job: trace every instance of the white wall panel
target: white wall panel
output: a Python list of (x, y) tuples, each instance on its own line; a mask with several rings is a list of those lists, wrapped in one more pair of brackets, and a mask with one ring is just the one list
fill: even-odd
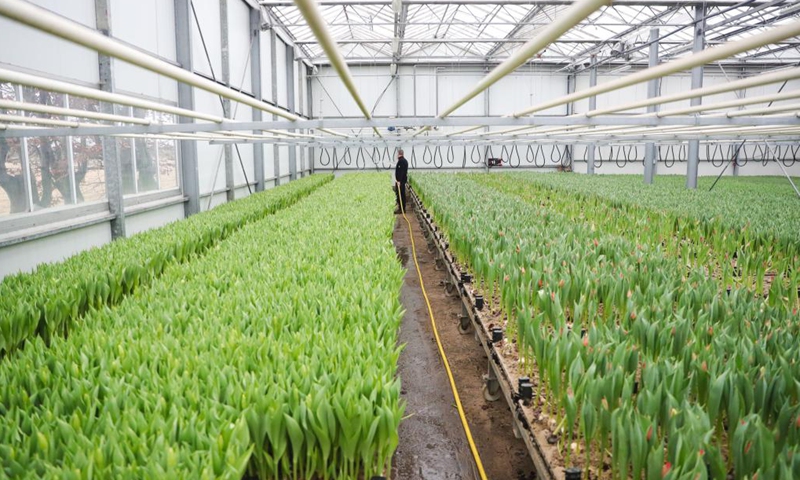
[(218, 0), (193, 0), (194, 5), (200, 25), (200, 29), (192, 17), (191, 21), (192, 25), (192, 58), (194, 70), (211, 77), (212, 73), (201, 39), (200, 31), (201, 29), (210, 58), (214, 74), (219, 80), (221, 72), (221, 36), (220, 13), (220, 4)]
[[(524, 72), (519, 74), (510, 75), (502, 79), (490, 88), (490, 115), (506, 115), (520, 110), (526, 106), (534, 105), (567, 94), (567, 76), (563, 75), (533, 74)], [(537, 113), (537, 115), (562, 115), (566, 113), (566, 106), (559, 106)], [(482, 77), (477, 77), (473, 80), (477, 83)]]
[(145, 96), (174, 103), (178, 103), (178, 83), (172, 79), (154, 73), (123, 61), (112, 59), (114, 67), (115, 87), (118, 93), (128, 93), (140, 96)]
[(261, 68), (261, 89), (263, 98), (272, 101), (272, 70), (274, 67), (271, 56), (271, 36), (269, 31), (260, 32)]
[[(253, 145), (240, 144), (238, 147), (238, 156), (235, 145), (233, 148), (234, 174), (234, 185), (238, 186), (246, 184), (248, 182), (253, 182), (255, 178), (253, 151)], [(240, 104), (234, 118), (238, 121), (252, 121), (252, 108)], [(239, 154), (241, 157), (241, 165), (239, 159)], [(244, 172), (242, 169), (242, 163), (244, 166)], [(246, 174), (247, 182), (245, 179)]]
[(162, 208), (132, 215), (126, 215), (126, 231), (129, 236), (155, 228), (159, 227), (184, 218), (184, 205), (181, 203)]
[[(224, 147), (217, 145), (211, 145), (207, 142), (197, 142), (198, 158), (198, 169), (200, 193), (207, 193), (212, 191), (212, 185), (215, 185), (214, 189), (224, 188), (226, 184), (224, 165), (224, 161), (220, 162), (220, 156)], [(222, 116), (222, 109), (218, 96), (195, 88), (195, 105), (197, 110), (203, 112)], [(219, 164), (216, 183), (212, 182)]]
[(111, 236), (109, 223), (102, 223), (83, 228), (0, 248), (0, 279), (12, 273), (32, 271), (38, 265), (45, 263), (51, 263), (63, 260), (82, 251), (111, 242)]
[[(281, 177), (289, 175), (289, 150), (287, 146), (280, 146), (279, 149), (280, 175)], [(285, 183), (287, 179), (283, 179), (282, 182)]]
[[(96, 52), (4, 18), (0, 16), (0, 63), (31, 69), (48, 75), (91, 84), (99, 84), (98, 57)], [(95, 28), (95, 12), (93, 0), (35, 0), (31, 2), (91, 28)]]
[[(456, 101), (473, 88), (480, 79), (480, 76), (451, 75), (442, 72), (434, 76), (434, 99), (438, 90), (438, 107), (434, 113), (438, 113), (449, 107)], [(482, 115), (485, 113), (484, 106), (484, 95), (480, 94), (449, 115), (452, 116), (465, 116)]]
[(276, 57), (274, 60), (274, 68), (277, 68), (278, 100), (277, 104), (284, 107), (288, 107), (287, 85), (286, 64), (286, 44), (279, 39), (278, 38), (276, 48)]
[(228, 8), (230, 77), (231, 85), (238, 89), (242, 88), (245, 92), (252, 92), (251, 72), (249, 59), (250, 55), (250, 7), (242, 0), (228, 0)]

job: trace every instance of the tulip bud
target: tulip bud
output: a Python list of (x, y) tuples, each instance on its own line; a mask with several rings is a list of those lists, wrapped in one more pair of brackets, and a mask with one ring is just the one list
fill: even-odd
[(648, 430), (646, 435), (646, 439), (649, 443), (652, 439), (653, 435), (653, 429), (652, 425), (651, 425)]
[(662, 469), (662, 477), (666, 477), (669, 472), (670, 472), (671, 468), (671, 464), (668, 460), (664, 465)]

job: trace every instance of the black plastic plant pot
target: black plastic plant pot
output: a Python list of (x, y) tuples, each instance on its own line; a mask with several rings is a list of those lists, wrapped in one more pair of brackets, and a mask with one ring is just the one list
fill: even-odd
[(633, 387), (633, 394), (638, 394), (639, 390), (639, 382), (637, 381), (635, 381)]
[(566, 469), (565, 470), (565, 480), (581, 480), (582, 472), (580, 468), (575, 467), (571, 467)]
[(492, 342), (494, 343), (498, 343), (502, 341), (503, 339), (503, 332), (501, 327), (493, 327), (492, 330)]
[(533, 386), (529, 381), (524, 383), (520, 383), (519, 388), (519, 395), (522, 400), (527, 403), (531, 401), (533, 397)]
[(465, 272), (461, 272), (461, 283), (466, 284), (471, 283), (471, 279), (472, 279), (471, 275)]
[(371, 480), (386, 480), (386, 477), (382, 476), (375, 476), (371, 477)]
[(521, 388), (522, 383), (530, 383), (530, 378), (526, 376), (524, 376), (518, 378), (518, 384)]
[(581, 332), (580, 335), (582, 339), (586, 334), (586, 329), (581, 329)]
[(484, 306), (484, 299), (482, 295), (475, 295), (475, 306), (477, 310), (482, 310)]

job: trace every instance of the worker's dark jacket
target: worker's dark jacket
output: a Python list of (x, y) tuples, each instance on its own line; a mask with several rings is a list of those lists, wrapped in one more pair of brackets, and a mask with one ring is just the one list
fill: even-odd
[(407, 178), (408, 162), (404, 157), (400, 157), (396, 166), (395, 176), (395, 180), (403, 184), (407, 183)]

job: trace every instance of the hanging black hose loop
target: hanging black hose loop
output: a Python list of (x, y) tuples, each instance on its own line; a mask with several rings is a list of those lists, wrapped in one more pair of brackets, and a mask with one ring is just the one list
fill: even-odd
[(551, 163), (558, 164), (561, 162), (561, 152), (558, 146), (556, 145), (552, 145), (552, 147), (550, 151), (550, 155), (549, 155)]
[(350, 166), (352, 163), (352, 155), (351, 157), (350, 147), (346, 147), (344, 152), (341, 158), (341, 160), (346, 166)]
[(534, 158), (534, 165), (539, 168), (542, 168), (546, 166), (546, 156), (543, 147), (540, 143), (537, 147)]
[(383, 151), (381, 162), (381, 168), (386, 170), (391, 169), (392, 164), (392, 160), (389, 148), (385, 147)]
[(616, 156), (614, 157), (616, 166), (621, 169), (627, 166), (628, 161), (627, 157), (627, 153), (625, 150), (624, 146), (619, 146), (616, 151)]
[[(434, 167), (438, 169), (442, 168), (443, 164), (443, 160), (441, 152), (441, 147), (437, 145), (435, 149), (433, 157), (433, 161)], [(438, 162), (437, 160), (438, 157)]]
[(711, 155), (710, 160), (714, 167), (720, 167), (724, 165), (725, 161), (724, 156), (724, 151), (721, 143), (716, 143)]
[(376, 171), (380, 171), (380, 166), (381, 154), (379, 148), (375, 145), (372, 150), (371, 156), (371, 160), (376, 169)]
[(412, 145), (411, 153), (412, 151), (410, 160), (411, 168), (415, 168), (417, 167), (415, 151), (415, 149)]
[[(521, 163), (521, 158), (518, 146), (515, 142), (511, 150), (509, 161), (511, 168), (516, 168), (520, 167)], [(514, 162), (514, 155), (516, 155), (516, 162)]]
[(326, 166), (330, 165), (331, 161), (331, 156), (329, 151), (325, 148), (323, 148), (322, 150), (321, 148), (320, 159), (320, 163), (322, 166)]
[(357, 169), (366, 169), (366, 164), (364, 156), (363, 150), (360, 146), (356, 154), (355, 163)]
[(447, 149), (446, 154), (447, 163), (452, 166), (455, 160), (455, 157), (454, 148), (452, 144), (450, 144)]
[(472, 163), (477, 165), (482, 163), (481, 162), (481, 158), (480, 147), (478, 146), (473, 146), (470, 156)]
[(433, 159), (433, 154), (430, 150), (430, 148), (427, 144), (424, 149), (423, 156), (423, 162), (425, 165), (429, 165), (432, 163)]

